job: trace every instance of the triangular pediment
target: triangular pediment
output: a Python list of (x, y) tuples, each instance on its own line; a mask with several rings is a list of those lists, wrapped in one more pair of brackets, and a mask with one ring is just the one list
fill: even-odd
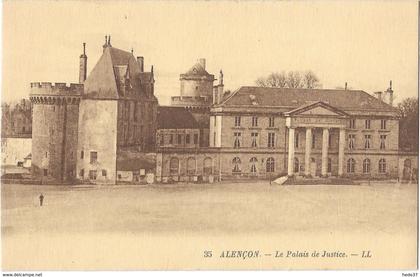
[(347, 114), (343, 111), (332, 106), (324, 102), (319, 101), (314, 103), (308, 104), (297, 108), (285, 113), (285, 115), (289, 115), (289, 116), (293, 115), (318, 116), (347, 116)]

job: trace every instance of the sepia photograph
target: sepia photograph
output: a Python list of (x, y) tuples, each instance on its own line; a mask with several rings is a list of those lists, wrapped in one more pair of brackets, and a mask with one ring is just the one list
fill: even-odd
[(418, 184), (419, 114), (418, 97), (419, 75), (419, 3), (415, 1), (91, 1), (6, 0), (2, 4), (1, 166), (1, 268), (4, 273), (31, 271), (38, 277), (49, 271), (232, 270), (418, 270)]

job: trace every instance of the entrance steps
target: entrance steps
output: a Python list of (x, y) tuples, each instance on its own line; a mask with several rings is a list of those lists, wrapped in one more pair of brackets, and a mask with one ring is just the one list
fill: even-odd
[(329, 177), (325, 178), (319, 177), (307, 178), (299, 176), (295, 177), (289, 177), (286, 182), (283, 183), (283, 185), (359, 185), (352, 180), (353, 179), (338, 177)]

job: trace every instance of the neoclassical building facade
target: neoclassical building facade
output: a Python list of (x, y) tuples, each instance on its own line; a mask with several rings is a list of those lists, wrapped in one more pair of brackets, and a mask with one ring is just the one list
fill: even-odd
[[(399, 127), (396, 108), (392, 106), (393, 93), (391, 85), (386, 91), (372, 95), (360, 90), (267, 88), (259, 87), (242, 87), (227, 95), (215, 89), (213, 93), (213, 104), (210, 109), (209, 126), (209, 147), (193, 147), (188, 149), (182, 145), (167, 145), (159, 148), (160, 155), (157, 164), (157, 176), (175, 177), (180, 180), (185, 176), (199, 175), (204, 172), (211, 172), (216, 179), (245, 178), (270, 178), (281, 175), (313, 177), (326, 177), (335, 176), (355, 178), (397, 178), (402, 170), (398, 145)], [(207, 169), (212, 163), (212, 170)]]
[[(398, 174), (398, 125), (397, 112), (395, 108), (363, 91), (355, 90), (299, 89), (247, 87), (242, 87), (212, 107), (210, 122), (211, 146), (220, 149), (223, 168), (230, 169), (232, 175), (260, 176), (270, 174), (286, 173), (290, 176), (297, 175), (312, 176), (352, 176), (356, 175), (389, 176)], [(223, 175), (230, 174), (226, 169)], [(386, 93), (392, 93), (391, 87)]]

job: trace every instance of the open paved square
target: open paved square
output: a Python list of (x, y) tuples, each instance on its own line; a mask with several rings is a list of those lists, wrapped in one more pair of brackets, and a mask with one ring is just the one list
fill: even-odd
[[(321, 185), (289, 186), (270, 185), (266, 182), (254, 183), (188, 184), (139, 186), (80, 186), (76, 187), (54, 186), (2, 185), (2, 218), (3, 264), (15, 268), (19, 263), (14, 255), (18, 255), (27, 265), (42, 264), (42, 260), (31, 261), (36, 253), (52, 254), (43, 251), (60, 245), (68, 247), (81, 243), (80, 238), (102, 239), (97, 242), (100, 246), (105, 238), (127, 238), (119, 240), (118, 245), (124, 248), (124, 244), (137, 243), (148, 236), (164, 238), (181, 235), (185, 238), (192, 237), (235, 237), (239, 236), (278, 237), (291, 236), (299, 240), (319, 237), (349, 235), (356, 237), (403, 237), (412, 242), (415, 249), (417, 222), (417, 185), (376, 183), (347, 186)], [(27, 245), (25, 251), (19, 252), (16, 248), (16, 243)], [(73, 261), (87, 253), (75, 250)], [(38, 196), (42, 193), (45, 197), (44, 205), (40, 208)], [(61, 264), (60, 267), (72, 266), (69, 258), (70, 265)]]

